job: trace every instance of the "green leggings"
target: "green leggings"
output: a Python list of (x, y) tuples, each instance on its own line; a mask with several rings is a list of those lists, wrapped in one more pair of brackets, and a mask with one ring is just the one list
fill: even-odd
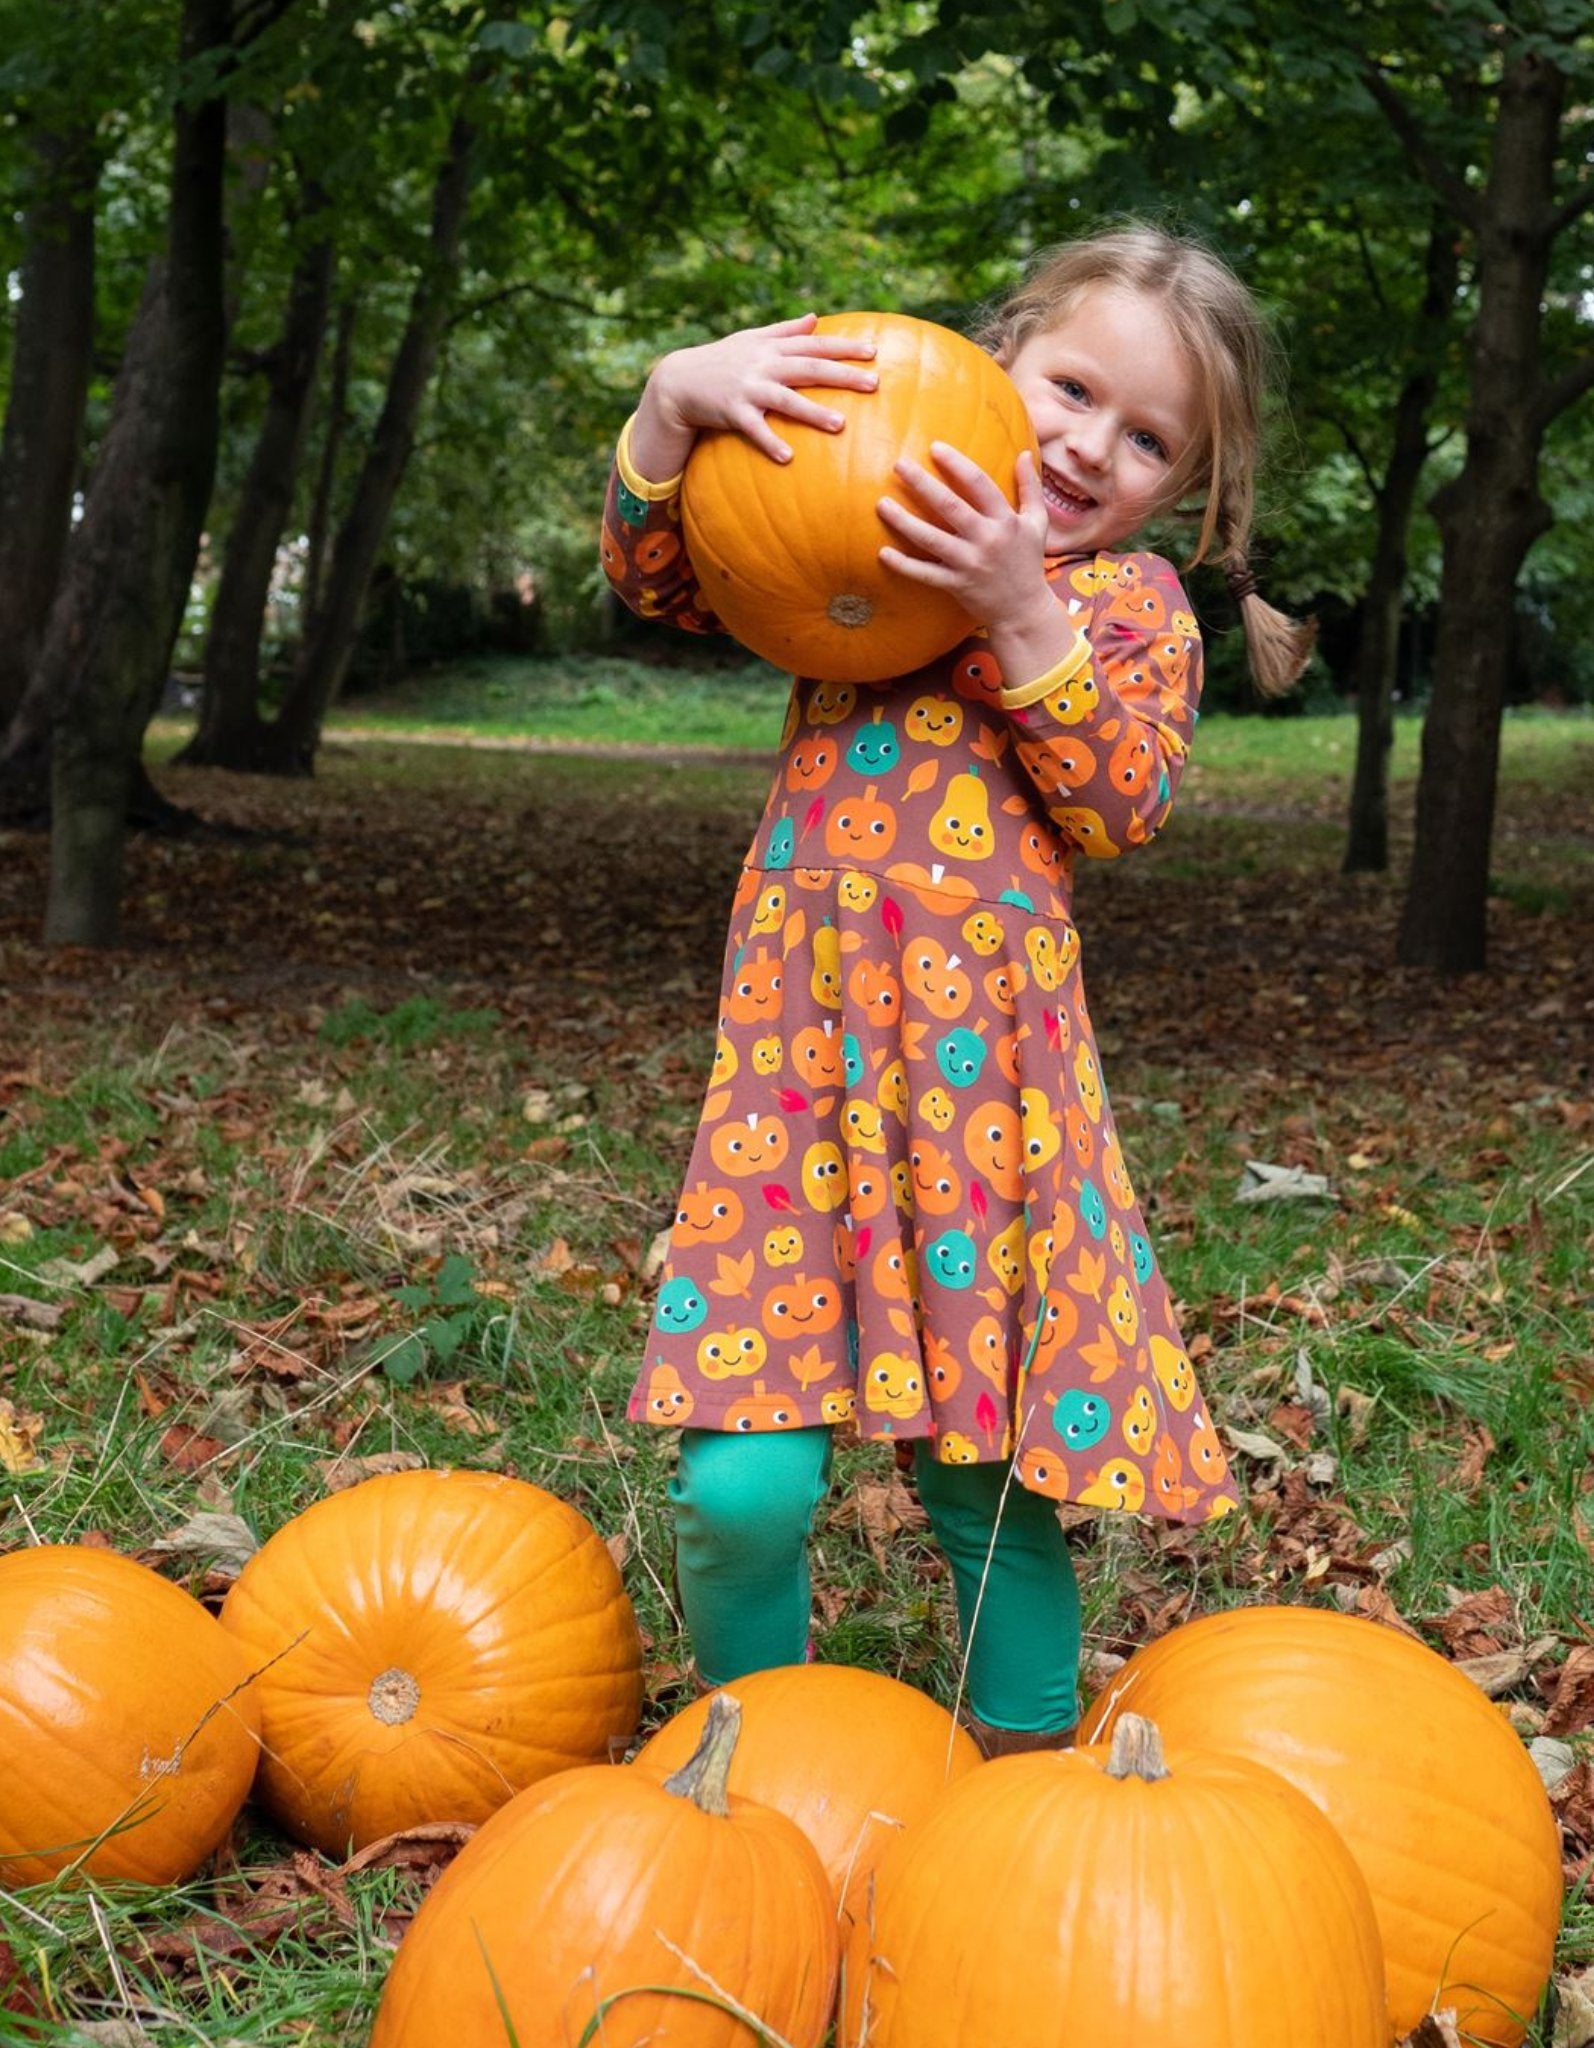
[[(809, 1536), (830, 1479), (831, 1429), (812, 1427), (751, 1435), (689, 1429), (683, 1432), (679, 1469), (669, 1488), (676, 1515), (676, 1566), (682, 1604), (700, 1675), (718, 1685), (757, 1669), (802, 1662), (810, 1629)], [(1080, 1629), (1079, 1589), (1054, 1504), (1025, 1490), (1001, 1464), (938, 1465), (922, 1441), (915, 1446), (919, 1495), (952, 1571), (967, 1668), (967, 1696), (972, 1713), (994, 1727), (1032, 1731), (1068, 1726), (1076, 1720)]]

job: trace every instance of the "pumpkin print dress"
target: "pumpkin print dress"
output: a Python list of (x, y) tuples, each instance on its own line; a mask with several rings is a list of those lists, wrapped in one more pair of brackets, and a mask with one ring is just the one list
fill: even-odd
[[(1183, 1346), (1114, 1129), (1087, 1009), (1069, 895), (1076, 857), (1113, 858), (1149, 840), (1168, 815), (1196, 716), (1202, 643), (1173, 568), (1154, 554), (1103, 554), (1052, 559), (1047, 576), (1085, 636), (1060, 667), (1010, 690), (979, 633), (917, 672), (876, 685), (795, 679), (774, 784), (734, 894), (713, 1065), (631, 1410), (634, 1419), (723, 1431), (852, 1424), (867, 1439), (929, 1439), (940, 1462), (1015, 1461), (1023, 1485), (1053, 1499), (1200, 1522), (1238, 1505), (1223, 1452)], [(678, 479), (661, 486), (634, 472), (623, 437), (605, 507), (602, 557), (614, 588), (634, 611), (692, 631), (717, 629), (683, 547)]]

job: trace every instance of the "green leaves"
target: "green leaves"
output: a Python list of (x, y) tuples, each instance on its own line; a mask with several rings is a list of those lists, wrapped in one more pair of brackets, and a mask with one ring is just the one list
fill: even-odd
[(494, 1310), (476, 1290), (474, 1268), (469, 1260), (457, 1254), (449, 1254), (429, 1281), (393, 1289), (395, 1300), (422, 1317), (415, 1328), (382, 1356), (382, 1370), (388, 1379), (399, 1385), (408, 1385), (433, 1368), (448, 1369), (464, 1345)]

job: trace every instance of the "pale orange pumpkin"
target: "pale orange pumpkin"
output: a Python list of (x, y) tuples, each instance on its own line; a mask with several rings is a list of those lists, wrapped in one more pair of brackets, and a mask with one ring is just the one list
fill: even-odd
[(1455, 2009), (1464, 2039), (1511, 2048), (1522, 2040), (1549, 1977), (1563, 1896), (1558, 1831), (1539, 1773), (1506, 1718), (1467, 1677), (1422, 1643), (1392, 1628), (1325, 1608), (1262, 1606), (1206, 1616), (1175, 1629), (1137, 1652), (1093, 1704), (1081, 1728), (1084, 1739), (1104, 1739), (1122, 1713), (1147, 1714), (1162, 1724), (1169, 1745), (1244, 1755), (1284, 1775), (1323, 1810), (1359, 1861), (1377, 1909), (1387, 1965), (1391, 2016), (1398, 2036), (1411, 2031), (1429, 2009)]
[(793, 450), (791, 462), (777, 465), (735, 432), (701, 435), (684, 472), (682, 512), (687, 542), (706, 602), (736, 639), (777, 666), (837, 682), (871, 681), (909, 672), (955, 646), (975, 625), (952, 598), (881, 566), (879, 548), (899, 544), (875, 509), (885, 496), (928, 516), (892, 473), (904, 455), (938, 475), (929, 453), (931, 440), (943, 440), (970, 457), (1016, 504), (1015, 459), (1037, 446), (1024, 404), (1005, 372), (977, 345), (939, 325), (895, 313), (849, 312), (821, 318), (817, 332), (863, 336), (875, 342), (879, 389), (868, 394), (816, 388), (815, 395), (846, 419), (836, 434), (778, 417), (774, 424)]
[(79, 1867), (96, 1878), (170, 1884), (191, 1875), (226, 1836), (254, 1777), (260, 1724), (248, 1657), (190, 1593), (129, 1557), (87, 1546), (43, 1545), (0, 1558), (0, 1889), (39, 1883)]
[(1347, 1848), (1311, 1802), (1275, 1774), (1241, 1757), (1170, 1749), (1164, 1764), (1154, 1725), (1128, 1716), (1107, 1746), (1015, 1756), (987, 1763), (959, 1783), (884, 1856), (876, 1872), (872, 1913), (853, 1927), (846, 1954), (844, 2018), (836, 2039), (848, 2048), (1074, 2048), (1074, 2044), (1177, 2044), (1177, 2048), (1388, 2048), (1389, 2034), (1376, 1922), (1365, 1882)]
[(221, 1622), (263, 1672), (259, 1684), (264, 1746), (258, 1788), (262, 1802), (289, 1833), (335, 1856), (418, 1822), (483, 1820), (514, 1793), (546, 1775), (614, 1755), (634, 1731), (642, 1697), (640, 1634), (617, 1568), (595, 1530), (573, 1506), (527, 1482), (486, 1473), (419, 1471), (379, 1476), (318, 1502), (279, 1529), (245, 1567), (223, 1604)]
[[(870, 1876), (886, 1848), (981, 1760), (974, 1741), (942, 1706), (915, 1688), (881, 1673), (847, 1666), (818, 1663), (762, 1670), (734, 1681), (744, 1721), (729, 1779), (730, 1789), (782, 1811), (801, 1827), (820, 1855), (840, 1908), (854, 1915), (864, 1910)], [(689, 1758), (706, 1725), (710, 1701), (699, 1699), (648, 1738), (633, 1765), (662, 1778)]]
[(402, 1941), (379, 2006), (370, 2048), (480, 2048), (514, 2039), (525, 2048), (635, 2048), (655, 2042), (674, 2048), (750, 2048), (755, 2039), (818, 2048), (829, 2026), (837, 1969), (837, 1937), (829, 1888), (812, 1845), (786, 1816), (725, 1790), (738, 1725), (735, 1701), (721, 1696), (696, 1755), (667, 1782), (635, 1769), (574, 1769), (521, 1793), (487, 1823), (446, 1870)]

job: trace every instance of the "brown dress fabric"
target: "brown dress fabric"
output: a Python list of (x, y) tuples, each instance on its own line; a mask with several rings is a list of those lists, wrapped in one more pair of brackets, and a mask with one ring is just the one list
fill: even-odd
[[(1119, 1146), (1089, 1019), (1069, 898), (1075, 857), (1114, 858), (1148, 841), (1167, 817), (1194, 724), (1202, 664), (1198, 627), (1173, 569), (1157, 555), (1129, 553), (1055, 559), (1047, 574), (1090, 642), (1089, 664), (1052, 688), (1008, 692), (981, 635), (914, 673), (876, 686), (800, 678), (793, 684), (774, 785), (734, 893), (712, 1070), (631, 1413), (655, 1424), (756, 1431), (832, 1423), (895, 1442), (927, 1436), (944, 1463), (1015, 1459), (1022, 1484), (1049, 1497), (1197, 1522), (1234, 1509), (1238, 1497), (1179, 1332)], [(615, 472), (605, 512), (603, 559), (616, 590), (635, 611), (696, 631), (715, 627), (684, 552), (677, 499), (639, 496)]]

